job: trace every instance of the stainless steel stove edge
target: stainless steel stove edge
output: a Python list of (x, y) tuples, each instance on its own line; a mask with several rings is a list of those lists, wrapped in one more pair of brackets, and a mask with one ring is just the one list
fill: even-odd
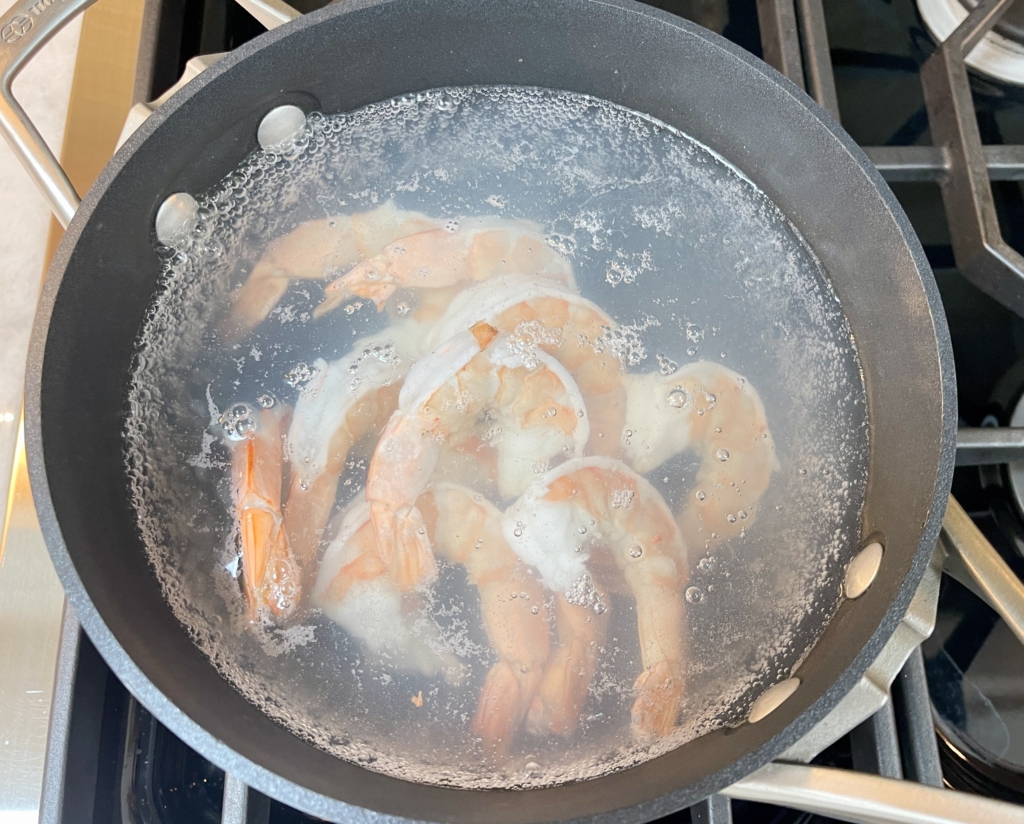
[(937, 545), (927, 570), (902, 620), (874, 662), (839, 704), (804, 736), (782, 754), (779, 760), (809, 762), (826, 748), (883, 708), (890, 699), (890, 687), (912, 652), (931, 634), (935, 627), (939, 589), (945, 552)]

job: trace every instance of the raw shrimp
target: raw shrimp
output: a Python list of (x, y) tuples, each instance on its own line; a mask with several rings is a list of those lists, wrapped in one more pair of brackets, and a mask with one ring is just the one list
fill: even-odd
[(276, 619), (286, 619), (293, 613), (301, 594), (300, 571), (288, 542), (281, 511), (282, 465), (281, 411), (275, 408), (259, 409), (246, 404), (233, 404), (222, 418), (223, 429), (232, 449), (232, 491), (240, 537), (243, 587), (247, 601), (249, 620), (255, 624), (266, 608)]
[(431, 546), (416, 501), (432, 477), (443, 444), (455, 443), (470, 433), (484, 411), (493, 410), (506, 429), (497, 445), (499, 488), (510, 497), (523, 489), (536, 471), (536, 463), (581, 454), (590, 435), (583, 400), (571, 377), (559, 363), (541, 351), (517, 352), (506, 336), (501, 336), (485, 322), (461, 332), (420, 360), (411, 370), (399, 395), (399, 405), (379, 439), (368, 469), (366, 491), (382, 557), (389, 564), (394, 581), (404, 592), (431, 581), (436, 571)]
[(304, 571), (305, 581), (310, 581), (315, 572), (320, 536), (333, 508), (338, 483), (350, 451), (359, 440), (369, 433), (379, 431), (396, 408), (401, 384), (419, 352), (424, 332), (419, 324), (408, 320), (390, 326), (382, 332), (359, 340), (347, 355), (329, 364), (320, 358), (314, 362), (315, 376), (303, 387), (296, 404), (284, 451), (291, 467), (290, 489), (284, 508), (285, 525), (290, 543)]
[(511, 272), (530, 274), (560, 283), (575, 291), (576, 286), (571, 263), (545, 243), (540, 226), (530, 222), (484, 217), (463, 220), (455, 230), (434, 228), (398, 238), (379, 254), (364, 261), (327, 287), (325, 299), (315, 312), (318, 317), (353, 297), (372, 298), (380, 311), (399, 288), (409, 288), (424, 292), (457, 288)]
[(622, 352), (617, 349), (616, 322), (599, 307), (566, 287), (550, 280), (521, 274), (510, 274), (465, 290), (454, 298), (445, 314), (431, 329), (429, 340), (435, 344), (479, 321), (486, 322), (509, 336), (513, 346), (524, 352), (541, 350), (551, 355), (569, 371), (583, 395), (593, 437), (588, 447), (590, 453), (612, 457), (621, 456), (620, 437), (625, 417), (626, 396)]
[(437, 228), (440, 224), (420, 213), (402, 210), (390, 200), (378, 208), (348, 216), (335, 216), (303, 222), (290, 232), (270, 243), (244, 283), (231, 297), (231, 308), (220, 329), (226, 339), (235, 340), (248, 333), (267, 317), (287, 290), (290, 281), (295, 279), (318, 280), (346, 271), (364, 259), (375, 256), (397, 238)]
[[(478, 494), (453, 483), (436, 483), (416, 501), (429, 536), (440, 557), (464, 567), (470, 584), (478, 589), (485, 630), (498, 659), (485, 680), (471, 728), (491, 750), (504, 751), (533, 701), (549, 653), (548, 616), (539, 582), (526, 572), (502, 536), (500, 511)], [(453, 662), (437, 641), (435, 629), (423, 618), (416, 620), (402, 611), (402, 596), (388, 575), (377, 549), (368, 504), (359, 501), (346, 515), (341, 531), (326, 552), (312, 597), (330, 617), (375, 652), (391, 655), (398, 664), (432, 675), (440, 669), (453, 672)]]
[(605, 592), (625, 585), (635, 600), (643, 671), (635, 681), (637, 693), (631, 711), (632, 732), (641, 743), (666, 735), (674, 727), (685, 683), (682, 663), (685, 656), (683, 590), (688, 578), (683, 540), (672, 514), (659, 493), (645, 480), (620, 461), (600, 456), (571, 460), (542, 476), (505, 512), (502, 532), (519, 558), (536, 569), (545, 588), (559, 594), (558, 608), (559, 646), (551, 658), (527, 718), (532, 730), (568, 733), (575, 727), (594, 669), (594, 652), (603, 637), (607, 608)]
[(706, 360), (688, 364), (669, 376), (655, 374), (627, 376), (628, 398), (624, 440), (627, 458), (635, 470), (644, 475), (686, 449), (695, 451), (702, 461), (692, 491), (677, 518), (688, 546), (710, 549), (750, 527), (756, 515), (759, 500), (768, 486), (772, 472), (779, 467), (761, 398), (744, 377), (718, 364)]

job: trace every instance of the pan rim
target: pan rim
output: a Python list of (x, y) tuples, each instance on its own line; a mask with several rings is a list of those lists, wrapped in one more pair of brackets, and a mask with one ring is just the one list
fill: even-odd
[[(402, 0), (354, 0), (342, 7), (332, 5), (239, 47), (176, 94), (124, 144), (93, 185), (61, 242), (48, 273), (33, 326), (26, 377), (25, 437), (31, 483), (44, 538), (70, 603), (92, 641), (123, 684), (173, 732), (205, 756), (256, 789), (316, 815), (332, 818), (378, 817), (405, 821), (388, 813), (366, 809), (316, 791), (270, 771), (207, 732), (153, 684), (122, 647), (83, 586), (63, 538), (47, 480), (42, 439), (42, 387), (45, 350), (53, 308), (71, 256), (101, 198), (137, 149), (186, 103), (221, 76), (255, 54), (298, 31), (343, 14), (398, 2)], [(653, 19), (702, 40), (764, 76), (820, 122), (847, 153), (879, 193), (920, 275), (937, 346), (942, 416), (939, 462), (930, 509), (911, 568), (875, 632), (842, 674), (803, 714), (757, 749), (701, 782), (640, 803), (585, 816), (588, 821), (618, 821), (627, 816), (640, 821), (669, 813), (740, 778), (780, 754), (829, 712), (860, 678), (896, 628), (922, 578), (937, 538), (951, 482), (955, 450), (956, 402), (952, 350), (941, 301), (924, 252), (903, 210), (865, 154), (830, 116), (786, 78), (735, 45), (684, 20), (629, 0), (568, 0), (578, 4), (603, 6)], [(490, 790), (490, 794), (523, 796), (547, 790)], [(479, 791), (431, 788), (443, 793), (465, 794)], [(605, 776), (584, 783), (602, 782)]]

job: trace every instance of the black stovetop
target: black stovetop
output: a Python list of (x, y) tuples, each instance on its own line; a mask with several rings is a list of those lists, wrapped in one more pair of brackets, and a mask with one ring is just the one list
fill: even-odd
[[(62, 820), (70, 822), (220, 822), (224, 773), (181, 742), (129, 695), (83, 636), (74, 693)], [(1013, 763), (1024, 764), (1024, 658), (1019, 645), (990, 608), (957, 583), (944, 578), (937, 633), (923, 647), (931, 691), (936, 702), (944, 780), (953, 787), (1024, 802), (1024, 781), (1015, 792)], [(919, 76), (920, 67), (935, 48), (912, 0), (825, 0), (824, 7), (842, 124), (861, 146), (930, 145), (930, 136)], [(937, 278), (950, 327), (956, 363), (961, 422), (968, 426), (1005, 425), (1024, 388), (1024, 321), (976, 289), (956, 272), (947, 221), (937, 182), (891, 184), (922, 242)], [(194, 55), (228, 50), (263, 32), (262, 27), (231, 0), (161, 0), (151, 95), (154, 99), (178, 78), (187, 60)], [(954, 483), (955, 494), (1008, 561), (1021, 573), (1024, 526), (998, 469), (958, 468)], [(867, 722), (821, 754), (815, 763), (912, 777), (917, 750), (932, 745), (917, 738), (904, 722), (908, 697), (894, 690), (894, 712), (899, 749), (893, 757), (878, 740), (878, 723)], [(709, 27), (761, 57), (756, 0), (652, 0), (651, 4)], [(984, 143), (1024, 144), (1024, 90), (972, 75), (972, 86)], [(1005, 239), (1024, 252), (1024, 195), (1019, 182), (996, 182), (993, 187)], [(732, 802), (732, 815), (735, 822), (826, 822), (830, 819), (760, 804)], [(250, 790), (248, 821), (282, 823), (315, 820)], [(326, 4), (323, 0), (296, 0), (291, 4), (304, 13)], [(695, 817), (685, 810), (665, 820), (683, 822)]]

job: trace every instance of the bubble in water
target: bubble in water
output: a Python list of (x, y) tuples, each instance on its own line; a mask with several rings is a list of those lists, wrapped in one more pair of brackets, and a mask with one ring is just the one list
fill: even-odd
[(253, 407), (245, 403), (235, 403), (227, 411), (222, 414), (218, 421), (225, 435), (229, 440), (238, 441), (244, 440), (253, 435), (257, 429), (256, 420), (258, 413)]
[(706, 498), (706, 494), (703, 490), (698, 490), (695, 494), (698, 501), (704, 501)]
[(629, 556), (633, 558), (640, 558), (643, 553), (643, 548), (638, 544), (633, 544), (629, 546), (628, 551)]
[(740, 519), (746, 519), (748, 516), (748, 512), (747, 514), (746, 510), (740, 509), (737, 514)]
[[(584, 572), (578, 579), (571, 584), (564, 594), (568, 603), (578, 606), (589, 606), (595, 609), (599, 614), (604, 612), (601, 596), (589, 574)], [(601, 605), (601, 609), (597, 610), (597, 605)]]
[(284, 378), (287, 383), (294, 388), (296, 388), (310, 381), (316, 374), (316, 370), (304, 362), (300, 362), (286, 372)]
[(697, 324), (688, 322), (686, 325), (685, 332), (687, 339), (694, 343), (699, 343), (704, 337), (704, 330), (699, 326)]
[(660, 353), (656, 354), (656, 359), (659, 365), (659, 370), (661, 374), (667, 376), (673, 374), (678, 369), (678, 365), (675, 361)]
[(598, 353), (608, 351), (616, 358), (626, 366), (637, 366), (647, 358), (647, 351), (639, 332), (646, 328), (644, 324), (624, 325), (613, 328), (605, 327), (602, 333), (594, 343), (594, 348)]
[(721, 448), (716, 451), (716, 457), (719, 461), (724, 462), (729, 460), (730, 455), (727, 449)]
[(714, 409), (717, 405), (717, 396), (702, 389), (697, 392), (694, 397), (694, 407), (697, 412), (698, 416), (702, 416), (706, 413)]
[(613, 490), (611, 497), (612, 509), (627, 509), (631, 508), (633, 499), (635, 494), (632, 489), (625, 488)]
[(528, 369), (535, 369), (540, 365), (538, 350), (545, 346), (557, 346), (561, 340), (561, 335), (559, 331), (548, 327), (538, 320), (530, 320), (518, 323), (508, 338), (507, 343), (510, 350), (521, 358), (523, 365)]
[(266, 409), (271, 408), (275, 405), (276, 401), (275, 397), (271, 394), (264, 394), (257, 399), (260, 406)]
[(539, 606), (535, 605), (531, 607), (531, 613), (535, 615), (539, 613)]
[(685, 600), (691, 604), (696, 604), (702, 602), (704, 599), (704, 593), (699, 587), (692, 586), (685, 589)]
[(681, 387), (675, 387), (668, 392), (667, 401), (669, 405), (675, 408), (683, 409), (689, 406), (690, 402), (690, 395)]

